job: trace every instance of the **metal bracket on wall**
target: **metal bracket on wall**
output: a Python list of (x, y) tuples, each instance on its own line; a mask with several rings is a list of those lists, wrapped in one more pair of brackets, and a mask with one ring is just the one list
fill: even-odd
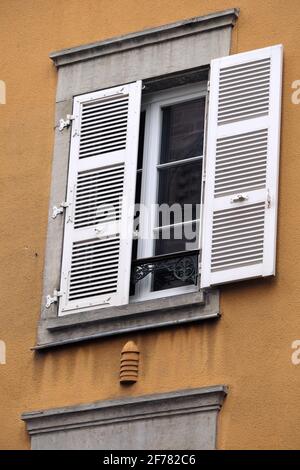
[(70, 126), (72, 121), (76, 118), (74, 117), (76, 116), (68, 114), (66, 117), (66, 120), (62, 118), (62, 119), (59, 120), (59, 131), (61, 132), (66, 128)]
[(65, 202), (61, 202), (63, 203), (60, 203), (59, 207), (55, 206), (53, 208), (52, 217), (54, 220), (57, 216), (58, 215), (63, 213), (65, 208), (67, 208), (69, 205), (69, 203)]
[(58, 298), (62, 295), (62, 292), (58, 291), (55, 289), (52, 296), (51, 295), (47, 295), (46, 298), (46, 302), (45, 306), (46, 308), (50, 308), (50, 306), (54, 303), (58, 302)]

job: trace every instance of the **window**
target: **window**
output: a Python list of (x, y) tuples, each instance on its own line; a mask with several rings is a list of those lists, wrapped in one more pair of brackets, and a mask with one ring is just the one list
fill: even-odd
[[(203, 205), (203, 155), (205, 130), (206, 86), (202, 83), (147, 95), (142, 103), (142, 81), (74, 97), (74, 103), (67, 200), (59, 309), (61, 315), (102, 307), (128, 305), (130, 293), (133, 300), (144, 300), (195, 291), (199, 288), (199, 274), (202, 288), (225, 282), (275, 274), (275, 246), (279, 149), (278, 145), (279, 107), (278, 78), (281, 68), (281, 46), (213, 60), (211, 72), (211, 92), (207, 130), (206, 181)], [(135, 202), (141, 205), (135, 215)], [(204, 215), (203, 225), (201, 220), (202, 206)], [(203, 247), (199, 242), (203, 234)]]
[(145, 95), (142, 100), (142, 107), (138, 159), (136, 201), (138, 205), (134, 224), (138, 237), (133, 243), (133, 260), (131, 284), (132, 301), (192, 291), (197, 290), (200, 241), (199, 232), (201, 212), (204, 134), (206, 108), (206, 82)]
[[(189, 27), (198, 31), (193, 36), (182, 23), (164, 29), (165, 42), (157, 44), (156, 30), (141, 33), (146, 43), (139, 44), (141, 56), (129, 52), (138, 45), (132, 35), (122, 40), (129, 50), (122, 49), (123, 62), (132, 61), (130, 67), (120, 68), (119, 49), (103, 43), (52, 55), (59, 68), (62, 64), (57, 99), (57, 120), (72, 113), (70, 130), (56, 128), (51, 204), (44, 278), (44, 296), (37, 348), (148, 328), (201, 320), (219, 316), (218, 289), (209, 289), (223, 283), (275, 274), (282, 58), (282, 45), (229, 56), (231, 29), (238, 12), (231, 10), (208, 18), (217, 28), (209, 28), (207, 48), (203, 46), (203, 18), (188, 21)], [(159, 210), (161, 205), (179, 206), (179, 213), (169, 210), (168, 216)], [(206, 80), (210, 62), (210, 82), (208, 94), (202, 82)], [(140, 218), (134, 218), (135, 202), (141, 203)], [(163, 51), (165, 61), (153, 61)], [(216, 26), (221, 17), (227, 27)], [(171, 36), (177, 46), (169, 48)], [(150, 214), (145, 213), (143, 205), (150, 208)]]
[[(199, 225), (199, 246), (185, 246), (190, 260), (175, 260), (181, 253), (174, 236), (173, 245), (162, 237), (144, 254), (140, 253), (148, 245), (141, 243), (141, 233), (137, 241), (133, 228), (145, 230), (146, 225), (140, 219), (140, 227), (134, 227), (133, 215), (129, 209), (135, 203), (135, 179), (143, 197), (142, 177), (146, 172), (140, 163), (143, 155), (145, 164), (150, 162), (143, 153), (144, 139), (137, 129), (145, 127), (145, 144), (148, 140), (149, 109), (156, 107), (148, 101), (157, 93), (159, 100), (172, 98), (163, 105), (161, 128), (164, 132), (163, 149), (157, 147), (154, 156), (157, 160), (152, 170), (156, 175), (156, 202), (174, 198), (174, 190), (167, 194), (164, 183), (168, 181), (183, 182), (188, 178), (189, 163), (181, 164), (180, 159), (201, 157), (201, 152), (192, 147), (194, 137), (189, 136), (189, 155), (181, 156), (180, 138), (167, 133), (174, 131), (174, 120), (189, 103), (203, 98), (199, 83), (207, 80), (211, 60), (213, 69), (216, 56), (225, 59), (230, 53), (232, 29), (238, 17), (238, 9), (229, 9), (224, 11), (186, 20), (117, 38), (56, 52), (50, 55), (58, 70), (58, 85), (56, 97), (55, 138), (42, 302), (36, 349), (40, 349), (87, 339), (156, 327), (205, 320), (219, 317), (219, 297), (217, 288), (204, 292), (198, 288), (203, 276), (199, 279), (198, 265), (209, 242), (202, 246), (203, 254), (199, 252), (201, 229)], [(165, 264), (164, 268), (148, 274), (134, 284), (138, 291), (130, 298), (130, 281), (135, 259), (138, 263), (160, 257)], [(190, 87), (189, 93), (194, 93), (192, 83), (198, 83), (197, 96), (166, 96), (173, 91)], [(195, 223), (201, 216), (193, 212), (182, 228), (197, 227)], [(178, 274), (185, 273), (188, 277), (174, 280), (170, 266), (175, 264)], [(181, 195), (182, 204), (188, 198), (198, 197), (196, 191)], [(108, 205), (106, 213), (94, 209), (100, 201)], [(162, 234), (168, 231), (163, 220), (157, 226)], [(123, 191), (124, 203), (118, 206), (118, 197)], [(60, 124), (70, 121), (72, 125), (61, 128)], [(110, 215), (110, 220), (102, 223), (104, 215)], [(141, 78), (146, 88), (141, 92)], [(202, 189), (200, 203), (203, 198), (205, 182)], [(159, 172), (163, 183), (159, 187)], [(211, 89), (210, 101), (215, 99)], [(128, 236), (123, 236), (128, 228)], [(197, 276), (197, 286), (193, 283)], [(177, 292), (183, 295), (172, 295)]]

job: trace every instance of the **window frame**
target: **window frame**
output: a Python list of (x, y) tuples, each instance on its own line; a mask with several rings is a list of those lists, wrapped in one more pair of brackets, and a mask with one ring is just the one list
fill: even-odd
[[(154, 92), (142, 96), (142, 101), (141, 112), (146, 111), (145, 130), (144, 137), (142, 178), (140, 202), (147, 208), (151, 207), (151, 211), (150, 224), (145, 221), (141, 215), (139, 234), (141, 239), (138, 242), (137, 259), (148, 258), (154, 256), (154, 239), (151, 238), (156, 224), (153, 225), (152, 221), (157, 221), (157, 214), (154, 213), (155, 204), (157, 203), (158, 185), (158, 175), (157, 166), (159, 163), (161, 144), (162, 126), (162, 111), (164, 107), (194, 100), (203, 97), (205, 98), (203, 153), (197, 157), (202, 158), (202, 173), (200, 205), (200, 218), (193, 222), (199, 223), (198, 242), (199, 255), (198, 270), (200, 273), (201, 258), (202, 220), (205, 165), (206, 125), (206, 121), (208, 101), (208, 92), (207, 81), (204, 80), (200, 82)], [(192, 285), (173, 288), (156, 291), (151, 291), (151, 274), (136, 284), (136, 291), (134, 295), (130, 296), (129, 302), (136, 302), (154, 299), (187, 293), (197, 292), (199, 289), (199, 276), (197, 285)], [(151, 184), (147, 183), (151, 180)]]

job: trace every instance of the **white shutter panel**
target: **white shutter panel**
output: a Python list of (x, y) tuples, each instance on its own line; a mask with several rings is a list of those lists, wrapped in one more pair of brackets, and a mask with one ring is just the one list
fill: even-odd
[(211, 66), (210, 97), (208, 123), (205, 194), (203, 225), (203, 245), (201, 279), (201, 287), (208, 287), (215, 284), (275, 274), (276, 230), (278, 186), (281, 91), (282, 59), (282, 45), (262, 49), (213, 60)]
[(110, 306), (128, 303), (130, 277), (133, 218), (141, 95), (141, 81), (131, 84), (75, 97), (73, 113), (75, 118), (73, 122), (72, 131), (67, 198), (68, 207), (66, 211), (60, 297), (59, 315), (62, 315), (83, 309), (98, 306)]

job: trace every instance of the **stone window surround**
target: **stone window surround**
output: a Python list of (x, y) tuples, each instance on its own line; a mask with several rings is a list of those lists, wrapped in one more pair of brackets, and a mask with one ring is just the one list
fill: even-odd
[[(73, 96), (142, 79), (146, 85), (145, 92), (194, 81), (207, 73), (210, 62), (213, 58), (229, 55), (232, 29), (238, 16), (238, 9), (231, 9), (190, 19), (87, 45), (64, 50), (49, 54), (58, 70), (58, 80), (55, 119), (55, 137), (51, 192), (49, 210), (41, 315), (38, 330), (37, 343), (33, 349), (37, 350), (112, 335), (215, 318), (219, 318), (219, 293), (216, 289), (133, 303), (125, 306), (101, 308), (76, 314), (57, 317), (57, 304), (53, 304), (49, 309), (45, 308), (45, 297), (59, 289), (63, 233), (63, 217), (51, 218), (53, 206), (57, 205), (65, 199), (67, 180), (70, 138), (70, 130), (58, 131), (58, 121), (72, 113)], [(152, 59), (160, 56), (160, 61)]]
[(95, 449), (100, 450), (161, 449), (192, 450), (215, 449), (217, 445), (217, 421), (218, 415), (228, 391), (226, 385), (218, 385), (207, 387), (197, 388), (143, 396), (117, 399), (32, 412), (23, 413), (21, 417), (26, 424), (31, 440), (32, 450), (50, 450)]

